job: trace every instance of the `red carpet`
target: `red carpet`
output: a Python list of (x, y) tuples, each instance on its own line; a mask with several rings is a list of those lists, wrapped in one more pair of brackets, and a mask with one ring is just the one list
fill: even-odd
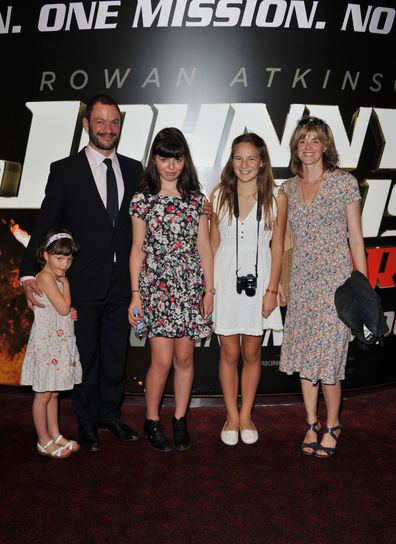
[[(395, 387), (362, 393), (344, 400), (343, 417), (344, 428), (336, 456), (330, 460), (319, 460), (302, 456), (299, 449), (304, 431), (304, 414), (302, 405), (260, 407), (255, 409), (254, 420), (260, 433), (257, 445), (228, 447), (220, 443), (219, 434), (224, 421), (224, 410), (220, 408), (192, 408), (188, 417), (194, 444), (189, 451), (164, 454), (151, 450), (145, 440), (126, 443), (117, 442), (110, 432), (100, 431), (101, 449), (97, 453), (81, 452), (64, 461), (57, 461), (39, 456), (35, 451), (35, 435), (31, 420), (31, 395), (1, 394), (1, 481), (0, 542), (5, 544), (18, 543), (87, 543), (240, 544), (396, 544), (396, 481), (395, 466), (396, 448), (395, 431), (396, 391)], [(65, 435), (75, 436), (75, 422), (69, 398), (62, 401), (61, 428)], [(143, 407), (124, 406), (124, 420), (140, 432), (142, 428)], [(166, 431), (170, 431), (171, 407), (163, 408), (162, 420)]]

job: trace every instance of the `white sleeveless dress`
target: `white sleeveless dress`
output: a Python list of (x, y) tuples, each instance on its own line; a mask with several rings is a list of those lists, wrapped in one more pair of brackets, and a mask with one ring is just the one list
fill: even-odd
[[(256, 294), (252, 297), (247, 296), (244, 290), (240, 295), (236, 290), (236, 229), (235, 216), (230, 225), (228, 221), (228, 213), (219, 221), (219, 228), (221, 240), (215, 256), (214, 267), (214, 282), (216, 290), (213, 316), (215, 333), (225, 336), (239, 334), (261, 336), (264, 329), (283, 330), (282, 317), (278, 306), (267, 319), (262, 317), (262, 298), (268, 285), (271, 267), (271, 258), (270, 243), (272, 236), (272, 230), (264, 230), (264, 222), (262, 218), (259, 226), (258, 257), (258, 273)], [(238, 229), (239, 247), (238, 256), (239, 276), (255, 273), (256, 252), (257, 244), (257, 209), (255, 205), (246, 218), (239, 222)], [(213, 209), (216, 210), (219, 191), (214, 194)]]
[[(45, 307), (34, 307), (34, 319), (22, 368), (20, 385), (31, 385), (33, 390), (39, 392), (71, 390), (75, 384), (81, 383), (82, 377), (82, 371), (74, 331), (74, 323), (70, 316), (63, 316), (58, 313), (45, 294), (39, 300)], [(59, 288), (63, 292), (63, 285), (57, 281)]]

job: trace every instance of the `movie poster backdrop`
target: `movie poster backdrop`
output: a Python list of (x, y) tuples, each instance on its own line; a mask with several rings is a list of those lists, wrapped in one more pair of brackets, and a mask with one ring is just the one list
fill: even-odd
[[(164, 126), (178, 126), (187, 136), (205, 193), (209, 195), (228, 156), (232, 139), (245, 130), (258, 132), (267, 142), (277, 184), (290, 176), (288, 142), (298, 119), (307, 112), (325, 119), (333, 130), (340, 157), (340, 166), (357, 176), (363, 200), (363, 225), (371, 283), (381, 297), (389, 328), (384, 347), (375, 346), (364, 352), (351, 340), (348, 357), (346, 389), (396, 381), (395, 351), (396, 195), (396, 72), (393, 60), (396, 43), (396, 9), (392, 0), (366, 2), (278, 0), (132, 0), (49, 3), (37, 1), (8, 0), (0, 3), (1, 90), (0, 187), (0, 260), (1, 288), (0, 384), (17, 384), (32, 319), (19, 286), (18, 266), (37, 217), (51, 162), (77, 151), (88, 142), (80, 124), (85, 102), (94, 94), (109, 93), (120, 103), (124, 118), (119, 151), (145, 163), (153, 135)], [(292, 393), (299, 390), (297, 378), (284, 375), (278, 369), (282, 332), (264, 332), (262, 354), (262, 374), (258, 393)], [(218, 378), (218, 340), (215, 335), (197, 343), (194, 395), (215, 395), (220, 393)], [(127, 368), (127, 392), (142, 393), (149, 354), (147, 343), (132, 336)]]

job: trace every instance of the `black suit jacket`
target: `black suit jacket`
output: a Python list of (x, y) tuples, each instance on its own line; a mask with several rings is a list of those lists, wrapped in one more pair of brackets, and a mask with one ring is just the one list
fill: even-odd
[(120, 296), (130, 297), (129, 258), (132, 240), (129, 206), (132, 195), (138, 191), (138, 182), (142, 172), (142, 165), (133, 159), (117, 154), (124, 183), (124, 195), (114, 228), (98, 192), (84, 149), (77, 154), (52, 163), (43, 201), (38, 219), (20, 267), (20, 276), (35, 275), (37, 271), (36, 256), (36, 249), (40, 239), (53, 227), (63, 227), (69, 229), (80, 245), (80, 250), (68, 273), (73, 299), (90, 300), (99, 300), (105, 297), (109, 288), (115, 252), (120, 280)]

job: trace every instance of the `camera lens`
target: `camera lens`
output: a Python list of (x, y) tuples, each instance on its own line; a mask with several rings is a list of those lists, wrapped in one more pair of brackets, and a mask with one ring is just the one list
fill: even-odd
[(256, 290), (254, 287), (246, 287), (245, 290), (245, 292), (248, 297), (252, 297), (255, 296)]

